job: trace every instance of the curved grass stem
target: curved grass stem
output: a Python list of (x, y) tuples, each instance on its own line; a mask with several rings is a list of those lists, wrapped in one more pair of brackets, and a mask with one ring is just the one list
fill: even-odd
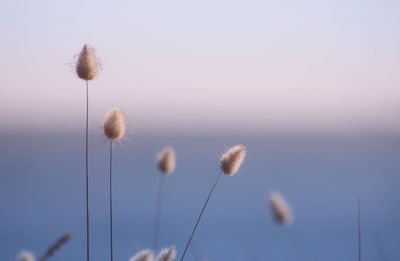
[(112, 199), (112, 148), (113, 142), (114, 141), (110, 140), (110, 160), (109, 158), (110, 163), (110, 167), (109, 184), (109, 201), (110, 227), (110, 260), (113, 261), (113, 222)]
[(164, 179), (165, 179), (164, 175), (161, 175), (160, 181), (159, 183), (157, 199), (156, 208), (156, 214), (155, 219), (156, 217), (155, 224), (153, 242), (153, 250), (157, 252), (158, 248), (159, 230), (160, 223), (161, 213), (163, 202), (163, 197), (164, 183), (165, 183)]
[(86, 81), (86, 131), (85, 135), (86, 143), (86, 148), (85, 152), (86, 156), (86, 237), (87, 257), (87, 261), (91, 260), (90, 259), (90, 242), (89, 211), (89, 184), (88, 186), (89, 178), (88, 155), (88, 127), (89, 115), (88, 117), (89, 111), (89, 94), (88, 81)]
[(195, 226), (187, 243), (184, 251), (182, 256), (180, 260), (183, 261), (184, 258), (189, 246), (196, 231), (199, 224), (200, 220), (207, 205), (210, 198), (213, 193), (218, 182), (223, 173), (222, 171), (221, 171), (218, 176), (203, 206), (199, 216), (196, 222)]

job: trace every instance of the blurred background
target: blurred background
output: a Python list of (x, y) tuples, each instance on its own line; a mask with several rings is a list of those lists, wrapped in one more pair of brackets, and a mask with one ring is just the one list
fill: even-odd
[[(399, 260), (400, 221), (400, 119), (400, 47), (400, 2), (395, 1), (137, 1), (0, 1), (0, 51), (0, 127), (0, 255), (2, 260), (14, 260), (21, 250), (30, 250), (38, 257), (55, 240), (65, 232), (72, 232), (75, 236), (53, 259), (61, 261), (85, 259), (85, 160), (84, 156), (85, 84), (74, 74), (76, 58), (85, 42), (95, 47), (103, 68), (98, 77), (90, 83), (90, 191), (92, 250), (92, 260), (108, 260), (108, 143), (102, 132), (102, 120), (109, 107), (119, 107), (125, 111), (128, 123), (128, 139), (114, 147), (114, 216), (115, 260), (127, 260), (139, 250), (152, 247), (156, 196), (160, 175), (156, 167), (156, 155), (166, 145), (174, 146), (177, 154), (177, 170), (166, 179), (160, 241), (163, 248), (175, 243), (180, 257), (204, 201), (218, 173), (219, 155), (232, 145), (245, 144), (248, 148), (248, 156), (237, 176), (223, 177), (210, 201), (186, 260), (202, 257), (213, 260), (357, 260), (357, 198), (361, 197), (362, 243), (363, 260)], [(295, 219), (291, 227), (276, 226), (265, 199), (270, 190), (279, 190), (292, 205)]]

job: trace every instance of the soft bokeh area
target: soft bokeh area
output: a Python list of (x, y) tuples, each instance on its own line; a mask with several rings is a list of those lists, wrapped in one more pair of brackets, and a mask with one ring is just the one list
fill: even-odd
[[(156, 195), (160, 175), (155, 165), (155, 154), (166, 144), (175, 146), (177, 156), (177, 170), (166, 179), (163, 213), (161, 219), (161, 246), (176, 243), (178, 254), (182, 252), (200, 209), (218, 173), (218, 156), (227, 144), (242, 143), (248, 145), (248, 157), (239, 173), (233, 177), (224, 176), (211, 199), (194, 241), (194, 251), (210, 260), (254, 260), (291, 260), (357, 260), (357, 196), (362, 198), (362, 222), (363, 252), (366, 260), (379, 260), (376, 236), (382, 243), (388, 260), (396, 260), (399, 256), (398, 247), (400, 227), (399, 194), (398, 184), (400, 164), (398, 160), (400, 141), (399, 137), (383, 137), (285, 136), (217, 135), (213, 136), (149, 134), (138, 134), (133, 142), (114, 147), (114, 214), (115, 260), (126, 260), (138, 250), (152, 246)], [(2, 174), (0, 207), (2, 211), (0, 229), (1, 252), (5, 260), (12, 260), (22, 247), (38, 253), (44, 252), (46, 246), (66, 231), (71, 231), (76, 237), (55, 255), (54, 260), (85, 260), (85, 240), (84, 159), (83, 135), (31, 135), (1, 135), (2, 154), (0, 158)], [(108, 145), (98, 130), (91, 140), (90, 186), (92, 222), (92, 254), (94, 260), (108, 260)], [(278, 189), (292, 204), (295, 220), (291, 227), (277, 227), (266, 204), (267, 191)], [(190, 251), (187, 260), (193, 260)]]
[[(166, 247), (175, 243), (180, 257), (205, 199), (219, 171), (219, 156), (230, 146), (241, 143), (248, 147), (248, 155), (238, 174), (233, 177), (224, 176), (211, 199), (185, 260), (278, 260), (357, 260), (357, 200), (361, 197), (362, 260), (399, 260), (400, 224), (400, 102), (400, 2), (393, 1), (43, 1), (0, 1), (0, 72), (0, 260), (15, 260), (20, 250), (30, 250), (38, 257), (64, 232), (72, 232), (75, 237), (54, 256), (55, 261), (86, 260), (85, 221), (85, 84), (75, 74), (76, 56), (86, 42), (95, 47), (102, 64), (102, 70), (97, 78), (89, 83), (90, 106), (90, 179), (91, 245), (92, 261), (109, 260), (108, 177), (108, 143), (102, 132), (102, 119), (109, 107), (120, 107), (127, 116), (128, 139), (114, 145), (114, 222), (115, 260), (126, 261), (139, 250), (152, 247), (157, 188), (161, 175), (156, 167), (156, 155), (164, 146), (174, 146), (177, 156), (177, 170), (166, 179), (163, 210), (161, 218), (160, 245)], [(275, 223), (267, 204), (267, 194), (274, 189), (280, 191), (291, 204), (295, 218), (292, 226), (282, 227)]]

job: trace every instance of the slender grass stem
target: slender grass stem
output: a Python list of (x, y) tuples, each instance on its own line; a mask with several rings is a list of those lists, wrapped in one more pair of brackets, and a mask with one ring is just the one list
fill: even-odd
[(110, 260), (113, 261), (113, 221), (112, 216), (113, 218), (112, 205), (112, 150), (113, 140), (110, 140), (110, 166), (109, 185), (109, 204), (110, 211), (109, 209), (110, 215)]
[(190, 251), (194, 260), (196, 261), (200, 261), (202, 260), (201, 256), (203, 255), (200, 255), (196, 244), (195, 245), (196, 241), (195, 241), (191, 243)]
[(385, 255), (384, 248), (379, 235), (376, 232), (375, 236), (376, 244), (378, 251), (380, 259), (380, 261), (385, 261)]
[(90, 241), (89, 212), (89, 187), (88, 183), (89, 179), (88, 154), (88, 127), (89, 115), (88, 117), (89, 111), (89, 94), (88, 81), (86, 81), (86, 137), (85, 135), (86, 143), (86, 237), (87, 257), (87, 261), (91, 260), (90, 259)]
[(184, 258), (189, 246), (196, 231), (199, 224), (201, 218), (205, 209), (212, 194), (215, 189), (216, 186), (223, 173), (222, 171), (221, 171), (218, 176), (203, 206), (199, 216), (197, 220), (194, 228), (188, 241), (180, 261), (183, 261)]
[(359, 197), (358, 200), (358, 260), (361, 261), (361, 201)]
[(309, 259), (302, 245), (302, 241), (301, 240), (296, 233), (293, 233), (296, 231), (290, 230), (292, 231), (288, 231), (289, 241), (290, 239), (291, 243), (293, 246), (295, 253), (299, 258), (297, 258), (301, 261), (305, 261), (309, 260)]
[(164, 181), (165, 178), (164, 175), (161, 175), (159, 184), (158, 191), (156, 207), (156, 216), (153, 241), (153, 249), (156, 253), (158, 249), (159, 230), (161, 214), (162, 207), (163, 203), (163, 199)]
[(256, 261), (257, 259), (255, 255), (254, 256), (253, 252), (248, 244), (248, 242), (242, 238), (239, 238), (239, 240), (245, 252), (247, 257), (246, 258), (251, 261)]

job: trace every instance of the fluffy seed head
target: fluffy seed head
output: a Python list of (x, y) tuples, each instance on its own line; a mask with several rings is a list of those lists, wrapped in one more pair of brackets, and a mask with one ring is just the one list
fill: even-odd
[(88, 46), (90, 45), (85, 44), (80, 53), (78, 59), (76, 66), (76, 72), (79, 78), (83, 79), (84, 80), (92, 80), (97, 76), (98, 72), (98, 61), (93, 47)]
[(69, 241), (72, 239), (73, 235), (70, 233), (66, 233), (54, 243), (48, 247), (47, 251), (41, 256), (40, 260), (46, 260), (53, 256), (59, 249)]
[(176, 159), (174, 149), (171, 147), (166, 147), (160, 152), (157, 158), (158, 167), (160, 171), (164, 174), (169, 174), (173, 172), (175, 168), (176, 164)]
[(291, 208), (287, 201), (285, 199), (279, 192), (274, 191), (269, 194), (269, 203), (274, 217), (276, 221), (280, 224), (284, 225), (288, 225), (292, 224), (293, 220), (293, 217)]
[(112, 140), (118, 140), (122, 138), (125, 134), (126, 130), (126, 122), (125, 117), (123, 113), (120, 109), (116, 108), (111, 108), (107, 113), (103, 125), (104, 133), (106, 137)]
[(241, 145), (235, 145), (229, 149), (221, 156), (220, 163), (221, 170), (226, 174), (230, 176), (233, 176), (238, 170), (242, 164), (246, 155), (246, 150), (245, 146)]
[(17, 258), (17, 261), (35, 261), (35, 259), (33, 253), (28, 251), (26, 251), (24, 250), (20, 252)]
[(156, 261), (171, 261), (175, 260), (176, 256), (176, 252), (175, 245), (173, 245), (168, 248), (163, 249), (158, 256), (157, 255)]
[(130, 259), (129, 261), (153, 261), (153, 252), (150, 250), (143, 250), (141, 251), (131, 258)]

